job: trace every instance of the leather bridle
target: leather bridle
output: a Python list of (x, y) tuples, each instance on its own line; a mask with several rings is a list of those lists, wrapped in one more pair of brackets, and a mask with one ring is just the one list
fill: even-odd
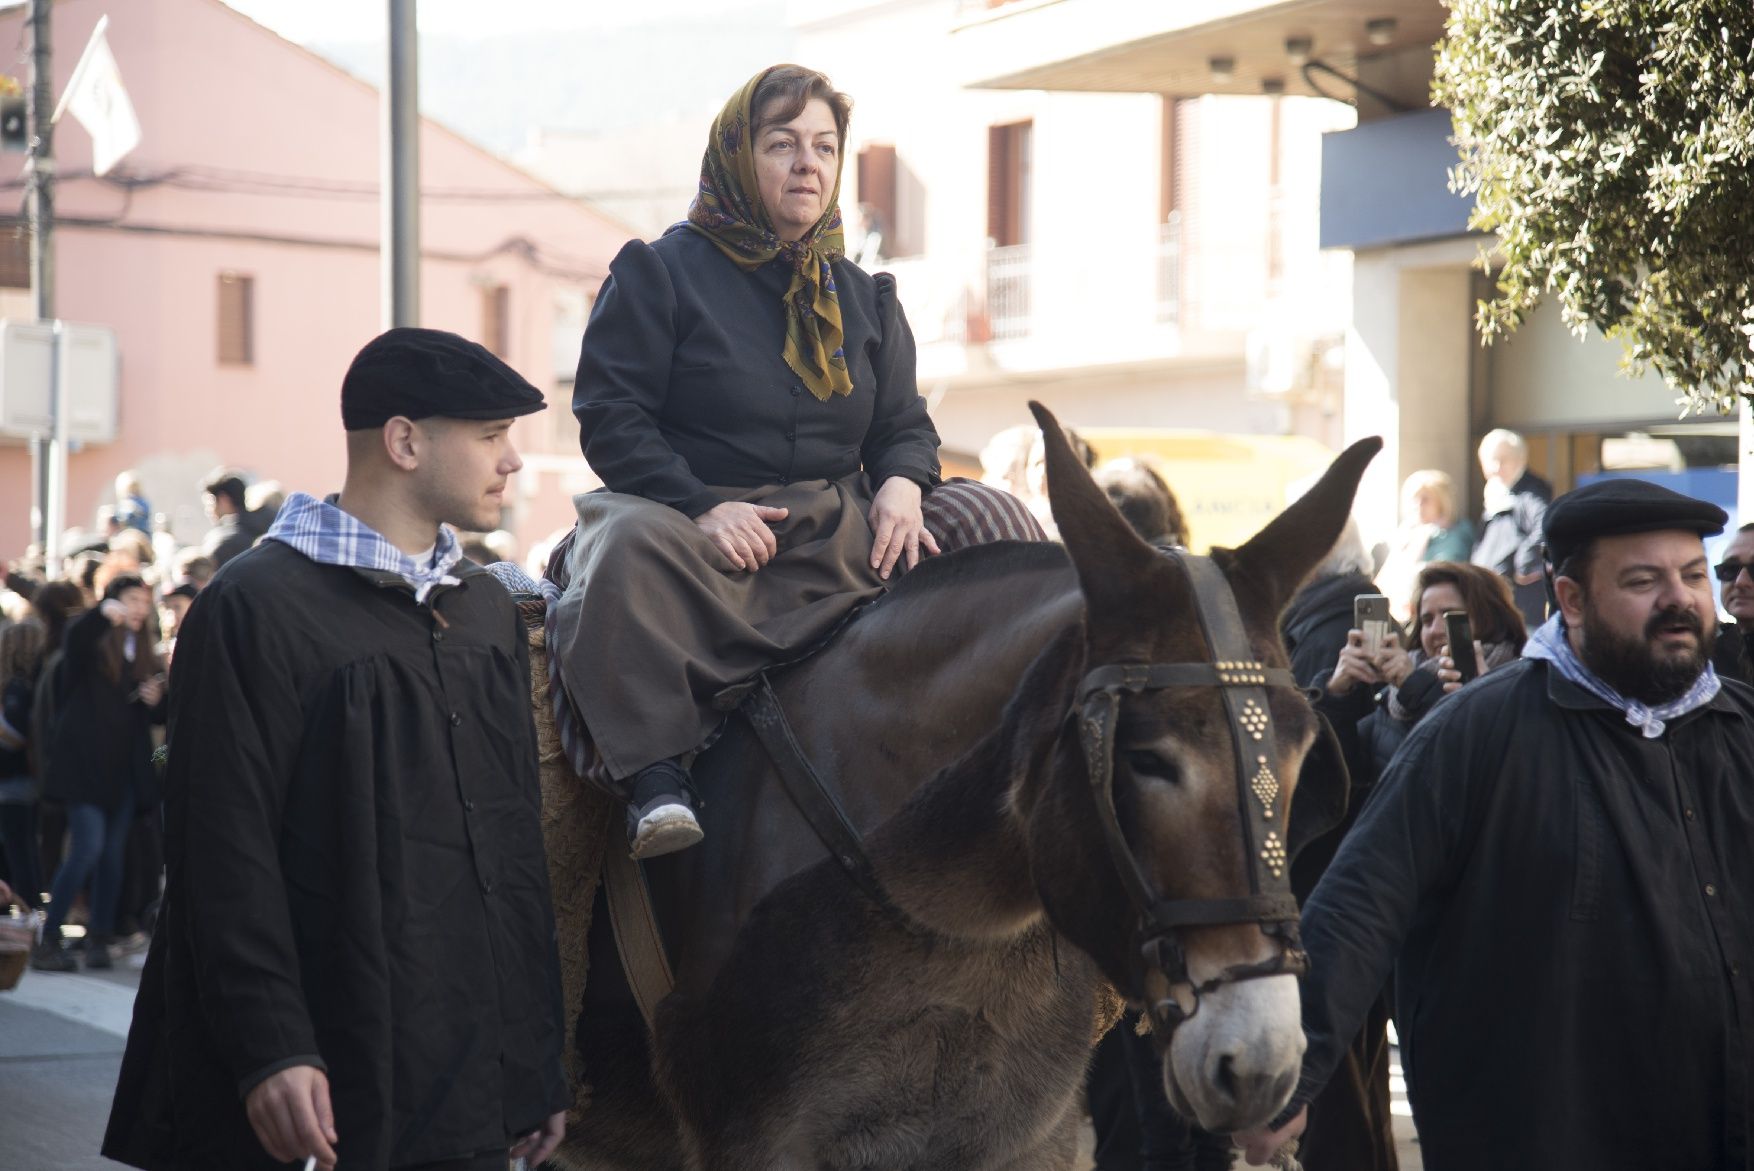
[[(1090, 670), (1079, 684), (1075, 711), (1105, 844), (1139, 919), (1136, 942), (1145, 963), (1165, 975), (1172, 993), (1161, 1001), (1145, 996), (1145, 1009), (1158, 1049), (1166, 1049), (1175, 1028), (1198, 1012), (1202, 996), (1227, 984), (1281, 975), (1303, 976), (1309, 967), (1298, 933), (1298, 908), (1288, 880), (1289, 789), (1275, 774), (1275, 739), (1267, 700), (1267, 687), (1298, 687), (1289, 670), (1268, 667), (1255, 660), (1231, 587), (1214, 561), (1177, 549), (1163, 551), (1186, 572), (1211, 662), (1112, 664)], [(1116, 724), (1122, 696), (1153, 690), (1208, 687), (1221, 689), (1234, 754), (1237, 797), (1249, 885), (1246, 896), (1217, 899), (1167, 899), (1160, 896), (1122, 831), (1116, 810), (1113, 782)], [(1253, 922), (1281, 944), (1276, 954), (1266, 961), (1230, 966), (1206, 981), (1194, 983), (1180, 933), (1187, 928)], [(1193, 1008), (1184, 1010), (1172, 994), (1176, 986), (1191, 989)]]

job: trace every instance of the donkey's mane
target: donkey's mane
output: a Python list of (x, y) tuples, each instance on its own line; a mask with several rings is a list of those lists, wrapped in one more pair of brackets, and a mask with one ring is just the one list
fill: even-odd
[(948, 588), (960, 588), (1018, 574), (1070, 568), (1070, 561), (1063, 547), (1054, 542), (1014, 540), (1002, 540), (968, 547), (927, 559), (906, 574), (876, 605), (885, 605), (920, 594)]

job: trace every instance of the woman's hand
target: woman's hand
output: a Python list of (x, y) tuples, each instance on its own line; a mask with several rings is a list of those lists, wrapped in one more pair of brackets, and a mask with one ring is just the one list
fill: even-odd
[(1363, 631), (1355, 629), (1348, 632), (1347, 645), (1342, 648), (1334, 672), (1327, 685), (1328, 693), (1339, 696), (1347, 694), (1358, 684), (1373, 685), (1381, 682), (1382, 678), (1371, 656), (1365, 648)]
[(101, 614), (113, 625), (120, 625), (125, 621), (128, 612), (126, 604), (117, 598), (110, 598), (102, 601), (98, 608)]
[(1391, 631), (1385, 638), (1382, 647), (1373, 658), (1373, 664), (1381, 677), (1392, 686), (1400, 687), (1413, 672), (1414, 664), (1410, 655), (1400, 647), (1398, 635)]
[[(1449, 694), (1460, 689), (1465, 683), (1450, 656), (1450, 648), (1447, 644), (1442, 648), (1443, 653), (1438, 662), (1438, 678), (1442, 681), (1444, 694)], [(1483, 673), (1485, 661), (1485, 651), (1479, 640), (1475, 640), (1474, 645), (1476, 669)]]
[(777, 553), (777, 541), (769, 525), (787, 518), (788, 509), (732, 501), (719, 504), (694, 518), (695, 522), (727, 557), (737, 569), (755, 571), (772, 559)]
[(156, 707), (164, 697), (166, 688), (166, 679), (162, 674), (153, 676), (141, 682), (138, 689), (138, 696), (141, 702), (149, 708)]
[(906, 568), (911, 569), (917, 564), (922, 552), (937, 555), (939, 548), (934, 538), (924, 527), (921, 507), (922, 491), (917, 483), (902, 476), (892, 476), (881, 485), (874, 498), (868, 519), (875, 537), (870, 563), (886, 581), (897, 561), (904, 555)]

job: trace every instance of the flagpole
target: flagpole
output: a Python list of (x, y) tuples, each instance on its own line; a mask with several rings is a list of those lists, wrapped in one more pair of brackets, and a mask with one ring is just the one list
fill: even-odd
[[(52, 323), (55, 313), (55, 273), (53, 243), (55, 162), (53, 153), (51, 12), (54, 0), (30, 0), (28, 19), (32, 42), (32, 79), (28, 107), (31, 130), (27, 188), (31, 234), (31, 275), (34, 313), (39, 323)], [(33, 443), (33, 451), (39, 453), (35, 475), (37, 542), (43, 551), (49, 576), (59, 576), (62, 534), (65, 522), (66, 463), (66, 419), (58, 368), (58, 338), (51, 346), (49, 401), (53, 428), (44, 442)]]

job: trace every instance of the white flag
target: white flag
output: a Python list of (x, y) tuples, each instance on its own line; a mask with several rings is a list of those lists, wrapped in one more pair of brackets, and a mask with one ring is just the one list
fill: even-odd
[(100, 19), (71, 77), (55, 116), (57, 121), (63, 111), (71, 112), (88, 131), (93, 139), (93, 174), (101, 177), (140, 143), (141, 128), (120, 77), (119, 70), (105, 38), (108, 15)]

